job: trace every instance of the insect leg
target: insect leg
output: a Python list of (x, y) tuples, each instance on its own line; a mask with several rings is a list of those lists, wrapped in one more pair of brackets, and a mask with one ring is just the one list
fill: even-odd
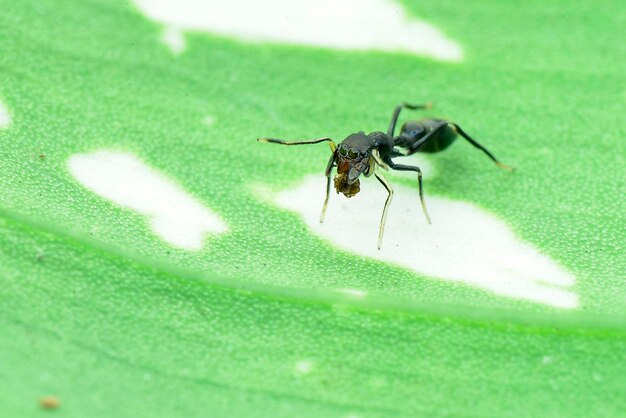
[(294, 141), (287, 141), (279, 139), (271, 138), (258, 138), (257, 141), (260, 142), (275, 143), (285, 145), (298, 145), (315, 144), (323, 142), (328, 141), (332, 152), (334, 152), (336, 148), (335, 144), (331, 138), (322, 138), (310, 140)]
[(436, 134), (437, 134), (449, 125), (449, 123), (445, 121), (442, 121), (423, 137), (418, 140), (412, 144), (408, 147), (408, 151), (406, 155), (411, 155), (419, 150), (419, 148)]
[(381, 248), (388, 208), (393, 198), (394, 191), (391, 186), (383, 175), (378, 173), (374, 173), (379, 182), (385, 187), (388, 192), (388, 196), (385, 202), (379, 228), (379, 232), (377, 248), (380, 250)]
[(387, 132), (387, 135), (393, 138), (396, 124), (400, 113), (403, 108), (406, 108), (414, 110), (430, 109), (433, 103), (429, 102), (425, 104), (416, 105), (412, 105), (407, 103), (403, 103), (395, 107)]
[(394, 158), (397, 157), (402, 157), (407, 156), (410, 155), (405, 152), (407, 151), (403, 152), (398, 148), (394, 148), (391, 152), (390, 157)]
[(385, 159), (385, 161), (393, 170), (402, 171), (413, 171), (417, 173), (419, 189), (419, 193), (421, 204), (423, 211), (425, 217), (428, 223), (431, 224), (431, 220), (427, 210), (425, 202), (423, 193), (422, 174), (420, 167), (398, 164), (394, 163), (390, 158)]
[(326, 195), (320, 216), (320, 223), (324, 222), (327, 206), (329, 200), (331, 181), (331, 172), (335, 162), (335, 155), (334, 153), (330, 158), (325, 171), (325, 175), (327, 179), (326, 190)]
[(383, 169), (387, 171), (389, 168), (387, 165), (381, 158), (378, 150), (374, 149), (372, 153), (372, 156), (375, 162), (375, 163)]
[(449, 123), (456, 131), (460, 135), (473, 145), (475, 147), (481, 150), (493, 161), (501, 168), (509, 171), (513, 171), (513, 168), (500, 162), (493, 154), (463, 131), (460, 126), (454, 123)]

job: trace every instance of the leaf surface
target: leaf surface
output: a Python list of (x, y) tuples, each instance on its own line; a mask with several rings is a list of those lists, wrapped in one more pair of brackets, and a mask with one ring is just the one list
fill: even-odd
[[(38, 398), (53, 394), (61, 400), (60, 414), (69, 417), (210, 416), (325, 416), (350, 417), (427, 416), (621, 416), (626, 415), (626, 327), (624, 233), (625, 77), (624, 6), (611, 2), (585, 4), (532, 2), (525, 6), (476, 2), (404, 3), (409, 12), (432, 23), (462, 44), (466, 55), (462, 63), (443, 63), (405, 54), (336, 51), (311, 47), (245, 43), (205, 33), (185, 32), (186, 49), (177, 55), (160, 42), (163, 28), (125, 1), (84, 1), (0, 2), (0, 79), (2, 156), (0, 160), (0, 338), (0, 411), (3, 416), (39, 416)], [(444, 153), (426, 157), (436, 174), (426, 179), (426, 196), (471, 204), (503, 220), (514, 235), (574, 276), (579, 305), (574, 310), (501, 295), (464, 283), (447, 281), (340, 248), (308, 230), (301, 217), (271, 201), (275, 194), (298, 187), (311, 175), (318, 175), (323, 189), (327, 147), (283, 147), (255, 142), (256, 137), (341, 139), (355, 131), (385, 130), (394, 105), (399, 101), (436, 102), (427, 115), (451, 117), (517, 171), (511, 175), (497, 171), (486, 158), (461, 140)], [(71, 158), (101, 151), (131, 155), (218, 217), (225, 227), (207, 234), (199, 250), (173, 244), (154, 231), (151, 211), (140, 211), (86, 187), (71, 171)], [(389, 176), (398, 189), (417, 191), (414, 177)], [(310, 197), (312, 206), (320, 205), (324, 195)], [(374, 180), (362, 182), (365, 188), (381, 187)]]

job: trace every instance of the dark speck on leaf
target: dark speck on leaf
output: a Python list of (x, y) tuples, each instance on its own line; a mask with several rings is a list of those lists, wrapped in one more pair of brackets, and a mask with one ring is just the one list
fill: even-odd
[(44, 409), (55, 409), (59, 407), (60, 405), (60, 401), (57, 397), (53, 396), (45, 396), (41, 398), (40, 397), (39, 403), (40, 407)]

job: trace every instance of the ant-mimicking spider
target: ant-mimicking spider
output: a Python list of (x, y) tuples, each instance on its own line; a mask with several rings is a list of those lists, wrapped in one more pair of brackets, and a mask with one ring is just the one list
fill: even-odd
[[(334, 186), (337, 192), (349, 197), (356, 195), (360, 190), (359, 175), (364, 174), (367, 178), (373, 174), (386, 189), (388, 194), (383, 210), (379, 228), (378, 249), (382, 247), (382, 241), (388, 208), (393, 198), (393, 189), (384, 176), (374, 170), (379, 166), (385, 170), (391, 169), (399, 171), (413, 171), (417, 173), (419, 192), (423, 213), (428, 223), (431, 223), (426, 207), (423, 194), (422, 173), (419, 167), (394, 163), (392, 158), (412, 155), (417, 152), (432, 153), (441, 151), (450, 146), (459, 135), (463, 137), (475, 147), (481, 150), (499, 167), (512, 172), (512, 168), (498, 161), (493, 154), (463, 131), (458, 124), (443, 119), (427, 118), (408, 121), (402, 125), (399, 136), (394, 136), (397, 120), (402, 109), (420, 110), (432, 108), (432, 104), (414, 105), (402, 103), (394, 109), (387, 133), (376, 131), (366, 135), (363, 131), (351, 134), (337, 145), (331, 138), (323, 138), (299, 141), (288, 141), (271, 138), (260, 138), (256, 141), (290, 145), (302, 145), (328, 142), (332, 153), (325, 170), (327, 180), (326, 195), (319, 222), (324, 221), (330, 190), (332, 168), (337, 167), (337, 174), (334, 179)], [(400, 148), (406, 151), (401, 153)]]

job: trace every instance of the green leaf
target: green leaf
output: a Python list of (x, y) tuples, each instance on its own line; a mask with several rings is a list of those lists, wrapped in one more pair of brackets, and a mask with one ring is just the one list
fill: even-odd
[[(409, 12), (432, 23), (464, 46), (465, 59), (458, 63), (444, 63), (408, 54), (339, 51), (273, 44), (248, 44), (206, 33), (184, 32), (186, 51), (174, 55), (160, 40), (163, 29), (125, 1), (83, 1), (3, 1), (0, 27), (0, 352), (1, 416), (36, 416), (48, 413), (37, 406), (40, 398), (51, 394), (60, 400), (59, 414), (67, 417), (210, 416), (386, 417), (391, 416), (624, 416), (626, 412), (626, 314), (624, 272), (624, 116), (626, 109), (623, 28), (626, 9), (616, 3), (532, 2), (526, 5), (467, 2), (405, 3)], [(302, 186), (308, 176), (318, 175), (321, 195), (310, 196), (312, 206), (322, 205), (327, 147), (287, 147), (256, 143), (256, 137), (341, 139), (355, 131), (385, 130), (394, 105), (400, 101), (436, 102), (428, 117), (451, 117), (517, 171), (510, 175), (498, 172), (484, 156), (462, 141), (426, 160), (436, 174), (426, 178), (426, 199), (467, 203), (504, 222), (515, 237), (546, 256), (575, 279), (576, 306), (568, 310), (530, 299), (505, 296), (460, 280), (446, 280), (346, 249), (308, 226), (301, 216), (278, 205), (276, 195)], [(136, 205), (86, 184), (72, 169), (71, 159), (104, 151), (128, 157), (183, 195), (199, 206), (186, 218), (191, 229), (213, 215), (221, 227), (203, 224), (199, 249), (167, 235), (180, 212)], [(332, 196), (333, 221), (351, 223), (338, 208), (367, 201)], [(389, 177), (398, 190), (417, 192), (414, 177)], [(363, 190), (381, 187), (374, 181), (363, 181)], [(386, 239), (385, 249), (402, 242)]]

